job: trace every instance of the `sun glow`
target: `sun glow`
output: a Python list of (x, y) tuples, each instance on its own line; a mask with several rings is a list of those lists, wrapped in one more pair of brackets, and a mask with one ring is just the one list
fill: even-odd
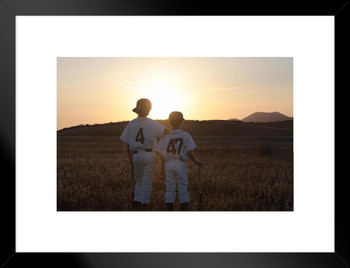
[(172, 111), (182, 111), (184, 107), (184, 95), (180, 88), (170, 83), (170, 81), (162, 79), (156, 82), (151, 86), (149, 88), (146, 92), (145, 97), (150, 99), (152, 103), (152, 109), (150, 113), (150, 117), (157, 119), (167, 119), (169, 115)]

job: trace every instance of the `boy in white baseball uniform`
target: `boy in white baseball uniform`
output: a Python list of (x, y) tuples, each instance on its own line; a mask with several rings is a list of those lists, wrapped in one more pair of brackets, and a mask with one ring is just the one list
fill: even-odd
[(169, 130), (164, 126), (153, 120), (147, 117), (152, 107), (150, 100), (146, 99), (140, 99), (137, 101), (137, 105), (133, 110), (133, 112), (137, 113), (138, 117), (129, 122), (120, 137), (120, 139), (126, 143), (132, 171), (135, 171), (136, 177), (136, 184), (134, 190), (134, 194), (133, 203), (134, 207), (138, 209), (141, 205), (141, 209), (147, 210), (150, 202), (152, 186), (152, 181), (154, 174), (156, 155), (155, 151), (157, 144), (157, 138), (160, 138), (164, 134), (168, 133)]
[(197, 160), (193, 152), (196, 146), (191, 136), (188, 132), (181, 130), (181, 127), (184, 120), (182, 112), (172, 112), (169, 116), (169, 122), (172, 127), (169, 133), (161, 138), (157, 147), (156, 151), (162, 155), (162, 173), (165, 174), (166, 186), (165, 202), (168, 210), (170, 211), (174, 209), (175, 194), (176, 184), (178, 189), (179, 198), (181, 205), (181, 210), (188, 211), (189, 201), (188, 187), (187, 166), (186, 161), (191, 160), (199, 166), (201, 166), (201, 162)]

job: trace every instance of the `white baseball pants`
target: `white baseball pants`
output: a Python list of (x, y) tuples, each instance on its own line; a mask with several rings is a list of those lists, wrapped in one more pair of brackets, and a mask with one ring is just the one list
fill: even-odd
[(177, 160), (170, 160), (165, 163), (166, 184), (166, 188), (165, 203), (174, 203), (176, 194), (176, 184), (178, 191), (180, 203), (184, 203), (189, 202), (188, 185), (187, 166), (185, 161)]
[(136, 181), (134, 193), (134, 201), (140, 202), (144, 204), (149, 204), (150, 202), (152, 187), (152, 182), (154, 174), (156, 155), (154, 152), (150, 152), (138, 151), (139, 152), (133, 155), (134, 167), (136, 177)]

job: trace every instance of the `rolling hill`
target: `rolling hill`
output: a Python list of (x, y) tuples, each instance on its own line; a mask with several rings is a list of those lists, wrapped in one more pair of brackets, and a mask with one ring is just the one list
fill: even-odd
[(291, 117), (289, 117), (282, 114), (278, 112), (270, 112), (272, 113), (264, 112), (256, 112), (242, 119), (243, 122), (274, 122), (290, 120), (293, 118)]

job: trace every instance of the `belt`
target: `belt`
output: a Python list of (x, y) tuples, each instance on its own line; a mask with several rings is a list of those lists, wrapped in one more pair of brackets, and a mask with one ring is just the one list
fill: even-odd
[(141, 149), (133, 151), (133, 155), (134, 154), (138, 153), (138, 151), (151, 152), (154, 150), (152, 149)]
[(169, 158), (165, 160), (165, 162), (172, 161), (177, 161), (186, 162), (182, 159), (178, 158)]

